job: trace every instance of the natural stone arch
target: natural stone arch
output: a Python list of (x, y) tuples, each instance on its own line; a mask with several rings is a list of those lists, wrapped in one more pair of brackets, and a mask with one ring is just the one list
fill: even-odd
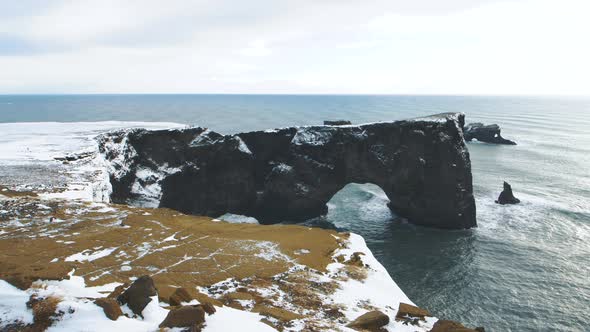
[[(263, 223), (273, 223), (283, 221), (301, 221), (325, 214), (326, 204), (333, 195), (349, 183), (373, 183), (379, 186), (391, 200), (390, 209), (414, 223), (441, 228), (468, 228), (476, 225), (470, 162), (462, 131), (464, 120), (462, 114), (444, 114), (425, 118), (385, 123), (377, 123), (355, 126), (326, 126), (296, 127), (223, 136), (214, 132), (200, 128), (166, 131), (135, 131), (103, 137), (100, 150), (109, 158), (118, 162), (119, 156), (112, 152), (112, 141), (117, 140), (135, 152), (127, 164), (111, 172), (112, 197), (122, 202), (134, 194), (133, 188), (156, 184), (161, 186), (160, 206), (175, 209), (182, 212), (215, 217), (229, 212), (254, 217)], [(159, 173), (151, 179), (138, 179), (139, 170), (144, 175), (146, 169)]]

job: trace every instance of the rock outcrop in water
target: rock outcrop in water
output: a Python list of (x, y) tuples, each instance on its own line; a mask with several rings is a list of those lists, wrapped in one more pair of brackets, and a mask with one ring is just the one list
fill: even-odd
[(334, 126), (338, 126), (351, 125), (351, 122), (347, 120), (325, 120), (324, 123), (324, 125)]
[(513, 195), (512, 189), (510, 184), (506, 182), (504, 182), (503, 186), (503, 190), (500, 194), (498, 198), (495, 202), (502, 205), (507, 204), (516, 204), (520, 203), (520, 200)]
[(349, 183), (373, 183), (381, 187), (390, 199), (390, 208), (397, 214), (416, 224), (441, 228), (458, 229), (474, 227), (476, 223), (470, 160), (463, 136), (464, 114), (447, 113), (418, 119), (344, 127), (326, 126), (295, 127), (230, 135), (225, 136), (203, 128), (152, 131), (133, 130), (110, 133), (99, 138), (100, 150), (109, 164), (112, 189), (111, 200), (118, 203), (136, 203), (171, 208), (188, 214), (214, 216), (231, 213), (254, 217), (262, 223), (274, 223), (282, 221), (302, 221), (327, 213), (326, 204), (336, 192)]
[(501, 129), (497, 124), (485, 125), (482, 123), (471, 123), (464, 127), (464, 135), (466, 141), (472, 141), (474, 138), (478, 141), (495, 144), (516, 145), (516, 142), (506, 139), (501, 136)]

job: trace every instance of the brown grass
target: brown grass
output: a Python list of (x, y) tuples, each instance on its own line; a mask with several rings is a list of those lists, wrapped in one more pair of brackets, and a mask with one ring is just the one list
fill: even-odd
[[(0, 277), (23, 289), (31, 286), (31, 282), (39, 279), (58, 280), (68, 278), (67, 274), (74, 268), (76, 275), (83, 276), (89, 287), (114, 282), (128, 282), (130, 277), (147, 274), (154, 278), (160, 299), (167, 302), (178, 286), (185, 288), (194, 299), (212, 304), (237, 306), (239, 299), (252, 299), (258, 308), (263, 308), (269, 317), (280, 316), (285, 320), (281, 325), (289, 324), (287, 317), (307, 317), (311, 331), (317, 328), (310, 313), (339, 320), (342, 313), (336, 308), (322, 304), (323, 296), (331, 294), (339, 287), (337, 282), (315, 282), (313, 276), (325, 272), (328, 264), (333, 262), (333, 253), (345, 244), (348, 234), (314, 228), (291, 225), (270, 226), (216, 222), (206, 217), (188, 216), (169, 209), (146, 209), (115, 205), (116, 210), (111, 212), (99, 212), (86, 203), (58, 202), (50, 212), (66, 222), (33, 222), (17, 229), (0, 222), (0, 230), (10, 231), (10, 236), (0, 237)], [(238, 294), (210, 293), (211, 297), (197, 291), (196, 286), (207, 287), (229, 278), (239, 282)], [(89, 262), (65, 262), (64, 258), (87, 249), (91, 251), (117, 247), (115, 251), (108, 256)], [(50, 326), (59, 299), (48, 300), (37, 308), (36, 319), (42, 325)], [(268, 245), (276, 245), (277, 255), (273, 259), (258, 256), (260, 249), (255, 245), (263, 241)], [(278, 294), (262, 297), (255, 289), (268, 289), (277, 284), (288, 299), (278, 298)], [(362, 278), (361, 267), (351, 264), (352, 272), (346, 272), (342, 277)], [(280, 302), (286, 300), (292, 303), (294, 312), (284, 312)], [(303, 270), (286, 273), (297, 264), (305, 266)], [(35, 204), (36, 198), (26, 197), (16, 199)], [(131, 270), (121, 269), (123, 265), (131, 267)], [(48, 216), (37, 216), (48, 221)], [(310, 252), (301, 254), (303, 248)], [(59, 261), (50, 263), (56, 257)]]
[(58, 314), (56, 314), (57, 306), (62, 300), (62, 298), (52, 296), (45, 298), (40, 299), (33, 296), (32, 295), (30, 299), (27, 303), (27, 305), (33, 312), (33, 324), (28, 326), (23, 329), (23, 331), (31, 332), (44, 331), (51, 326), (55, 319), (57, 318)]

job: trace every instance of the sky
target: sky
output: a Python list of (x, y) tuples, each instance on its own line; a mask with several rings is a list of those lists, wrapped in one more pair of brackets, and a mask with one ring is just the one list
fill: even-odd
[(315, 0), (232, 0), (1, 0), (0, 5), (0, 94), (27, 93), (204, 93), (369, 94), (536, 95), (590, 95), (590, 0)]

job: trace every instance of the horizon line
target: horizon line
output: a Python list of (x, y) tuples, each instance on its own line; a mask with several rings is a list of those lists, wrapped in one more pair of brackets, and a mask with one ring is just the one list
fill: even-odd
[(162, 92), (153, 93), (149, 92), (117, 93), (107, 93), (92, 92), (88, 93), (0, 93), (0, 97), (13, 96), (406, 96), (410, 97), (414, 96), (419, 97), (524, 97), (547, 98), (590, 98), (590, 95), (578, 94), (448, 94), (426, 93), (198, 93), (184, 93)]

